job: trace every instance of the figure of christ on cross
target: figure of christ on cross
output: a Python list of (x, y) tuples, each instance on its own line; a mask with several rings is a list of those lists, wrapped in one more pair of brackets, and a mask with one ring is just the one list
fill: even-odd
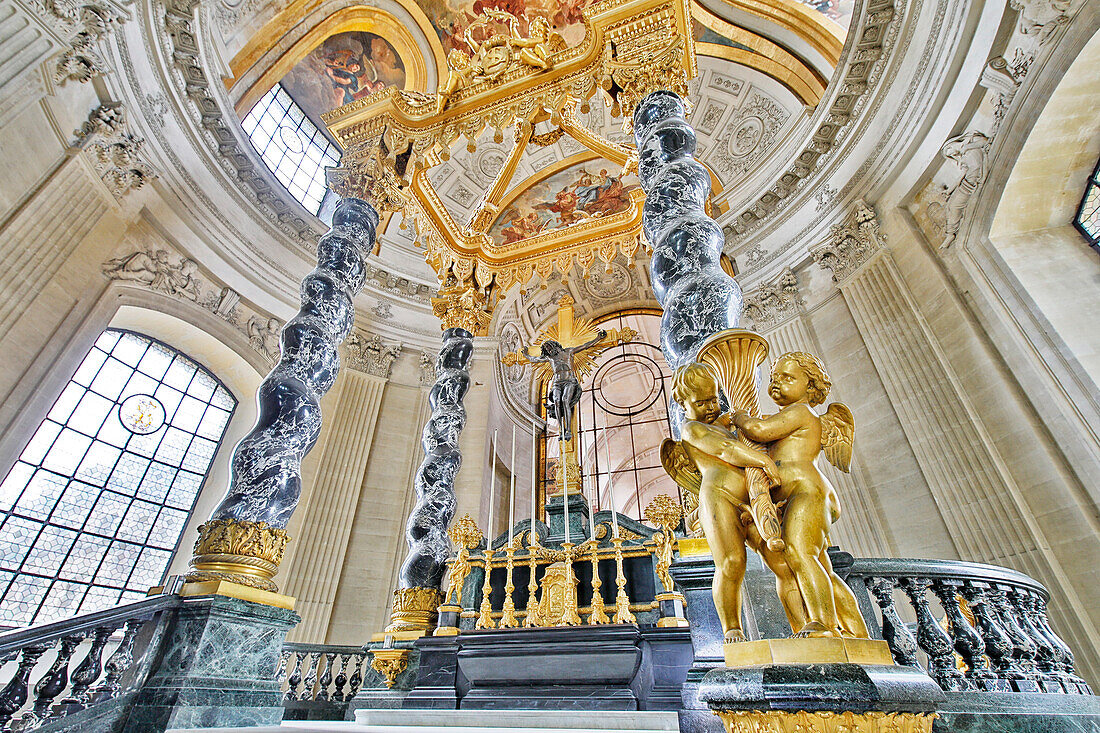
[(566, 294), (559, 301), (556, 323), (539, 334), (532, 346), (539, 346), (539, 354), (531, 354), (528, 346), (503, 356), (502, 361), (505, 365), (526, 364), (537, 364), (548, 379), (545, 400), (548, 416), (557, 420), (562, 448), (562, 458), (560, 472), (562, 489), (572, 493), (580, 492), (580, 476), (574, 441), (577, 425), (575, 410), (581, 396), (581, 379), (594, 368), (596, 357), (610, 346), (631, 341), (637, 333), (628, 328), (609, 331), (598, 329), (587, 319), (576, 319), (574, 313), (574, 300)]

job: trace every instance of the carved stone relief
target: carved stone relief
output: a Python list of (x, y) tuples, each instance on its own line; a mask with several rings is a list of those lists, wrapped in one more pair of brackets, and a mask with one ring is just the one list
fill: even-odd
[(817, 263), (832, 273), (834, 281), (841, 282), (849, 277), (874, 256), (885, 244), (885, 236), (881, 231), (875, 211), (863, 201), (857, 201), (854, 213), (843, 223), (832, 227), (829, 241), (811, 250), (810, 254)]
[(725, 127), (726, 131), (718, 140), (710, 159), (715, 170), (721, 175), (726, 186), (735, 178), (743, 175), (750, 170), (772, 149), (779, 131), (791, 115), (775, 101), (758, 90), (752, 90), (744, 104)]
[(74, 131), (77, 147), (84, 148), (91, 157), (96, 172), (107, 187), (116, 198), (120, 198), (131, 191), (139, 188), (157, 175), (140, 159), (139, 154), (145, 143), (144, 139), (136, 136), (128, 131), (124, 109), (120, 103), (103, 103), (91, 112), (87, 120), (81, 124), (81, 128)]
[(402, 344), (386, 345), (378, 335), (367, 336), (360, 331), (353, 331), (345, 341), (346, 363), (349, 368), (383, 378), (389, 378), (393, 363), (402, 350)]
[(418, 359), (418, 364), (420, 372), (419, 380), (420, 386), (430, 386), (434, 384), (438, 375), (436, 365), (436, 355), (428, 352), (420, 352)]
[(598, 301), (610, 301), (619, 299), (628, 294), (634, 285), (631, 269), (614, 260), (608, 267), (595, 267), (589, 272), (588, 277), (581, 280), (581, 287), (588, 296)]
[(755, 331), (766, 331), (797, 315), (802, 301), (798, 289), (797, 279), (791, 268), (786, 268), (779, 276), (744, 295), (744, 315), (752, 321)]
[(129, 253), (102, 263), (101, 270), (108, 279), (134, 285), (178, 299), (193, 302), (229, 323), (246, 337), (253, 349), (274, 363), (280, 355), (279, 336), (283, 324), (280, 320), (254, 308), (243, 305), (239, 295), (223, 283), (201, 272), (195, 260), (169, 252), (167, 249), (136, 246)]

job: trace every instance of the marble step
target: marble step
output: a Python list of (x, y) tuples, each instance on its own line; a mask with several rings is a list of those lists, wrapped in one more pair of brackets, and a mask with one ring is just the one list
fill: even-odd
[[(518, 710), (486, 711), (361, 709), (356, 712), (357, 722), (313, 721), (284, 721), (281, 726), (238, 728), (204, 728), (201, 733), (498, 733), (505, 730), (521, 733), (582, 733), (613, 730), (617, 733), (662, 733), (679, 731), (677, 715), (674, 711), (568, 711)], [(198, 729), (173, 729), (166, 733), (199, 733)]]

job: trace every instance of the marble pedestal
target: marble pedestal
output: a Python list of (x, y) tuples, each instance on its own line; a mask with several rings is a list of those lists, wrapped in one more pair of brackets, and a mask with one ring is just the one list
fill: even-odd
[(157, 653), (157, 660), (148, 680), (137, 696), (123, 728), (124, 733), (161, 733), (167, 729), (278, 725), (283, 716), (281, 684), (276, 675), (285, 634), (301, 619), (294, 611), (220, 595), (187, 598), (167, 627), (160, 643), (148, 653)]
[[(582, 494), (569, 494), (569, 522), (570, 542), (577, 544), (589, 538), (589, 506)], [(548, 540), (552, 542), (563, 542), (565, 538), (565, 509), (563, 496), (559, 494), (550, 496), (546, 502), (546, 514), (548, 521), (549, 536)]]
[[(681, 691), (680, 725), (682, 733), (719, 733), (722, 729), (721, 722), (698, 697), (699, 684), (708, 672), (723, 665), (723, 634), (714, 604), (712, 593), (714, 561), (702, 540), (680, 541), (681, 556), (670, 565), (670, 573), (685, 598), (686, 614), (689, 620), (694, 658)], [(749, 639), (786, 637), (791, 632), (775, 590), (775, 578), (754, 552), (747, 555), (747, 565), (743, 588), (743, 625)]]
[[(933, 713), (945, 702), (945, 696), (933, 680), (920, 670), (908, 667), (845, 663), (808, 664), (767, 664), (739, 668), (719, 667), (708, 672), (699, 686), (699, 698), (722, 718), (731, 731), (759, 729), (781, 731), (814, 730), (818, 714), (823, 714), (854, 731), (867, 732), (890, 731), (893, 724), (906, 731), (931, 730)], [(900, 714), (901, 720), (890, 720), (893, 714)]]

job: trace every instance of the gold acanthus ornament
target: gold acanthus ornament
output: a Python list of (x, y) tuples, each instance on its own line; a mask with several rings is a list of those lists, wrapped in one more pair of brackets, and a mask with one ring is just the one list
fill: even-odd
[(815, 711), (730, 710), (715, 712), (721, 720), (727, 733), (931, 733), (935, 714), (871, 712), (864, 713)]
[(472, 567), (470, 560), (470, 551), (479, 545), (483, 536), (472, 517), (467, 513), (457, 522), (448, 529), (448, 535), (454, 545), (458, 546), (458, 551), (449, 569), (449, 584), (444, 600), (461, 608), (464, 582)]
[(415, 631), (425, 631), (431, 629), (437, 616), (437, 610), (444, 598), (437, 588), (414, 587), (412, 588), (401, 588), (394, 591), (394, 599), (390, 625), (386, 628), (386, 632)]
[(285, 530), (269, 526), (264, 522), (245, 521), (233, 519), (212, 519), (201, 525), (186, 579), (191, 582), (214, 580), (224, 580), (271, 592), (278, 592), (273, 578), (281, 562), (289, 536)]
[(397, 677), (407, 669), (407, 660), (410, 653), (410, 649), (393, 649), (379, 648), (371, 651), (372, 658), (371, 667), (383, 677), (388, 688), (392, 688), (396, 682)]
[(469, 278), (461, 280), (452, 275), (440, 289), (437, 297), (431, 299), (433, 314), (440, 319), (442, 329), (461, 328), (476, 336), (486, 335), (491, 316), (487, 309), (489, 302), (489, 296)]

